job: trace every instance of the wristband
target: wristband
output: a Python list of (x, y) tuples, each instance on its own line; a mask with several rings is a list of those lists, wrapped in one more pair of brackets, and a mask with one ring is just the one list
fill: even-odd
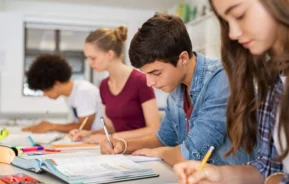
[(122, 141), (124, 143), (125, 147), (122, 153), (120, 154), (124, 154), (127, 150), (127, 141), (126, 143), (125, 139), (121, 138), (118, 138), (118, 140)]
[(272, 174), (268, 177), (266, 179), (264, 183), (265, 184), (267, 184), (270, 179), (275, 176), (280, 175), (284, 175), (284, 173), (282, 172), (278, 172), (273, 174)]

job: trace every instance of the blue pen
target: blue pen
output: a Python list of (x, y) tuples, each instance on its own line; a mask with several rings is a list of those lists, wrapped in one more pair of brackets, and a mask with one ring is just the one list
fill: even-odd
[(31, 136), (28, 136), (29, 141), (31, 142), (32, 146), (35, 146), (36, 145), (34, 141)]

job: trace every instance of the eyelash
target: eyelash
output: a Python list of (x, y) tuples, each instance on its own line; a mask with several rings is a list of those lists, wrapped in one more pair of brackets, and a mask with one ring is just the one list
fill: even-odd
[(244, 18), (245, 14), (242, 15), (236, 18), (236, 20), (242, 20)]
[(162, 73), (154, 73), (155, 76), (158, 76)]

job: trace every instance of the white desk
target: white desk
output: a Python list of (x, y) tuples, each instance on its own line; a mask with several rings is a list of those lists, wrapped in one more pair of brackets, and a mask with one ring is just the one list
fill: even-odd
[[(170, 184), (177, 183), (177, 179), (176, 175), (173, 170), (169, 165), (164, 162), (158, 161), (154, 161), (156, 162), (150, 162), (140, 163), (143, 165), (152, 168), (158, 175), (159, 173), (159, 177), (151, 178), (136, 180), (122, 182), (118, 182), (116, 183), (125, 184), (136, 184), (134, 183), (143, 184)], [(65, 183), (60, 180), (46, 173), (42, 174), (37, 174), (15, 167), (11, 165), (1, 164), (0, 162), (0, 175), (4, 175), (22, 173), (26, 174), (47, 184), (54, 184)], [(7, 127), (6, 128), (10, 130), (10, 134), (21, 134), (21, 127)], [(6, 127), (4, 126), (4, 127), (0, 125), (0, 129)]]
[[(136, 180), (120, 182), (116, 182), (118, 183), (123, 184), (136, 184), (134, 183), (141, 184), (170, 184), (177, 183), (177, 178), (174, 172), (173, 171), (172, 167), (163, 162), (157, 161), (153, 162), (149, 162), (143, 163), (141, 164), (152, 168), (157, 174), (159, 174), (159, 177), (151, 178)], [(46, 173), (41, 174), (37, 174), (18, 168), (11, 165), (3, 164), (0, 163), (0, 175), (6, 175), (10, 174), (23, 173), (28, 175), (46, 184), (60, 184), (65, 183), (50, 175)]]

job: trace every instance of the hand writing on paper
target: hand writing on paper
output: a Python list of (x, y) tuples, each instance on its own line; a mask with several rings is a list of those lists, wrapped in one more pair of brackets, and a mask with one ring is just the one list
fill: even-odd
[(201, 182), (203, 184), (212, 184), (223, 183), (223, 180), (224, 176), (222, 172), (220, 167), (208, 164), (206, 164), (204, 168), (201, 170), (197, 170), (200, 165), (201, 162), (195, 161), (187, 161), (175, 165), (173, 170), (177, 173), (179, 183), (184, 184), (197, 184)]
[(102, 140), (106, 138), (104, 134), (99, 133), (97, 134), (91, 135), (87, 137), (84, 137), (82, 140), (83, 142), (88, 143), (95, 143), (99, 144)]
[(113, 137), (110, 137), (111, 142), (114, 148), (111, 147), (107, 139), (106, 138), (101, 141), (101, 146), (100, 144), (101, 149), (101, 153), (104, 154), (119, 154), (123, 152), (125, 148), (125, 146), (124, 142)]
[(35, 133), (44, 133), (46, 132), (53, 131), (54, 128), (54, 124), (51, 123), (46, 121), (43, 121), (39, 123), (39, 124), (23, 128), (22, 131), (25, 131)]
[(158, 147), (160, 148), (149, 149), (147, 148), (138, 150), (133, 152), (132, 155), (141, 155), (149, 157), (158, 157), (162, 158), (161, 156), (163, 152), (166, 148), (167, 147)]
[(70, 137), (72, 141), (81, 141), (85, 138), (90, 136), (91, 135), (91, 131), (85, 130), (74, 129), (69, 132), (69, 137)]

